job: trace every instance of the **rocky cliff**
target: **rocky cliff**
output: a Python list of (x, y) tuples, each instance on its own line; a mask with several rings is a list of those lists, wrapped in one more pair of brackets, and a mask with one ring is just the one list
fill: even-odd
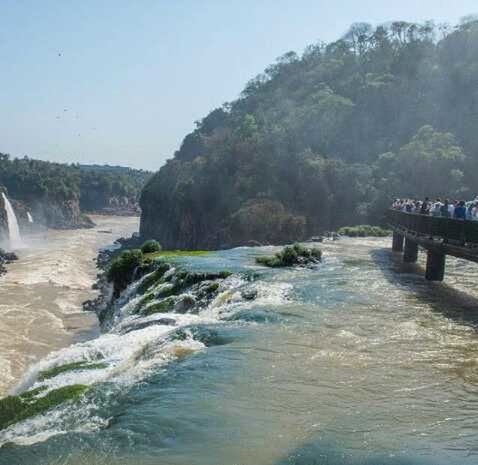
[[(31, 230), (38, 227), (46, 227), (56, 229), (67, 229), (86, 228), (93, 227), (94, 225), (91, 219), (80, 211), (79, 202), (75, 200), (63, 200), (44, 198), (36, 199), (27, 197), (20, 200), (12, 197), (6, 191), (16, 215), (19, 226), (21, 231)], [(9, 233), (6, 213), (3, 200), (0, 196), (0, 241), (7, 239)], [(33, 224), (29, 221), (28, 214), (30, 214), (34, 222)]]
[(83, 214), (80, 210), (79, 202), (74, 199), (60, 201), (52, 199), (46, 199), (42, 200), (31, 200), (23, 204), (22, 219), (27, 219), (26, 214), (26, 209), (30, 212), (35, 222), (51, 228), (60, 229), (67, 229), (86, 228), (93, 227), (94, 223), (87, 215)]

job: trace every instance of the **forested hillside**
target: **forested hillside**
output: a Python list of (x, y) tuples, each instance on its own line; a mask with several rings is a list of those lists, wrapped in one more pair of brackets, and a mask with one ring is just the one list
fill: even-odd
[(168, 247), (224, 247), (253, 241), (276, 243), (302, 238), (322, 230), (355, 223), (380, 223), (392, 197), (435, 195), (458, 197), (475, 195), (478, 186), (478, 22), (470, 19), (455, 27), (397, 22), (374, 28), (367, 24), (355, 24), (338, 42), (309, 46), (301, 56), (293, 52), (285, 54), (247, 85), (238, 99), (215, 110), (197, 123), (197, 128), (185, 137), (181, 147), (148, 183), (141, 197), (142, 214), (141, 232), (144, 237), (154, 237)]
[(0, 154), (0, 186), (4, 187), (13, 203), (19, 220), (27, 221), (26, 211), (30, 212), (37, 223), (56, 228), (87, 227), (93, 223), (82, 213), (87, 212), (134, 213), (137, 209), (137, 203), (141, 189), (150, 175), (148, 172), (126, 168), (90, 165), (68, 165), (43, 161), (27, 158), (11, 158), (5, 154)]
[(74, 165), (79, 171), (80, 182), (79, 186), (80, 196), (80, 206), (83, 211), (108, 212), (139, 212), (138, 204), (140, 193), (146, 182), (150, 177), (152, 173), (146, 171), (116, 166), (94, 165)]

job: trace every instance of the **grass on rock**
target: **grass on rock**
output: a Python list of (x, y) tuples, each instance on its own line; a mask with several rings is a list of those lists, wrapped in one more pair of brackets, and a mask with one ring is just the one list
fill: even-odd
[(160, 257), (167, 257), (196, 256), (207, 255), (210, 251), (200, 250), (163, 250), (155, 252), (149, 253), (145, 253), (144, 256), (145, 259), (152, 259)]

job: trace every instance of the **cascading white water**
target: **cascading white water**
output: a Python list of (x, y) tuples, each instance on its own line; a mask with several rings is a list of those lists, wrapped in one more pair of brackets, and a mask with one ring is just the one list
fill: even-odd
[(22, 241), (19, 228), (18, 222), (15, 213), (11, 204), (7, 196), (2, 191), (2, 195), (4, 202), (4, 206), (7, 216), (7, 220), (9, 232), (9, 236), (10, 246), (11, 249), (19, 249), (22, 245)]
[(29, 223), (34, 223), (33, 217), (32, 216), (30, 212), (27, 212), (27, 216)]

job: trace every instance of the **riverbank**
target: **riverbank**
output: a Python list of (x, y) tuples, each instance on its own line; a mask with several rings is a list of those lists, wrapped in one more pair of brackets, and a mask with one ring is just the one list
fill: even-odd
[(85, 300), (95, 297), (96, 292), (90, 289), (96, 278), (95, 259), (99, 248), (109, 245), (117, 238), (130, 235), (138, 229), (138, 217), (120, 217), (92, 216), (96, 226), (91, 229), (65, 230), (49, 230), (23, 238), (27, 247), (18, 251), (19, 260), (8, 265), (8, 273), (0, 278), (0, 335), (0, 397), (4, 395), (18, 380), (30, 364), (34, 363), (51, 352), (81, 340), (90, 339), (98, 334), (97, 320), (95, 314), (83, 312), (81, 304)]

